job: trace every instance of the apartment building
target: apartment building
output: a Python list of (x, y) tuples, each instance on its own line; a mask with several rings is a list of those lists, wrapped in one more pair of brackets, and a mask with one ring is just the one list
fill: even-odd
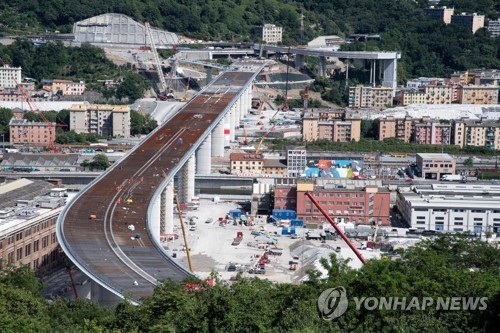
[(412, 139), (413, 131), (413, 120), (411, 116), (405, 116), (405, 118), (395, 118), (392, 116), (389, 116), (379, 119), (379, 141), (382, 141), (387, 138), (396, 138), (403, 141), (408, 143)]
[(498, 95), (498, 87), (493, 85), (489, 86), (467, 85), (463, 85), (459, 90), (459, 100), (461, 104), (499, 104)]
[(376, 87), (362, 86), (358, 85), (358, 86), (349, 87), (349, 108), (371, 108), (382, 109), (387, 107), (393, 105), (393, 93), (394, 89), (389, 87)]
[(399, 91), (396, 95), (396, 99), (399, 103), (400, 104), (406, 106), (406, 105), (417, 104), (428, 104), (428, 100), (425, 91), (418, 89), (410, 88), (406, 88), (408, 89), (403, 89)]
[(432, 120), (428, 117), (424, 117), (418, 121), (414, 121), (414, 141), (419, 144), (436, 144), (449, 145), (451, 136), (451, 124), (447, 123), (440, 123), (439, 120)]
[(451, 104), (453, 94), (452, 90), (452, 86), (448, 85), (428, 85), (424, 87), (424, 91), (426, 96), (427, 102), (424, 104)]
[(413, 228), (424, 230), (430, 230), (456, 232), (470, 232), (482, 237), (487, 237), (493, 235), (500, 236), (500, 185), (480, 185), (435, 183), (430, 185), (421, 186), (419, 185), (413, 186), (413, 190), (399, 190), (396, 201), (396, 205), (405, 222)]
[(327, 222), (326, 219), (318, 209), (305, 194), (305, 192), (311, 192), (324, 209), (337, 222), (351, 222), (355, 224), (371, 224), (375, 221), (380, 221), (382, 225), (389, 225), (390, 197), (390, 192), (385, 188), (374, 185), (369, 185), (361, 187), (349, 185), (345, 187), (336, 187), (334, 183), (324, 184), (317, 184), (313, 181), (307, 180), (298, 180), (296, 185), (276, 185), (274, 191), (275, 209), (295, 209), (297, 213), (297, 218), (302, 220), (309, 225), (317, 225)]
[(330, 113), (325, 111), (317, 112), (312, 111), (303, 116), (303, 125), (302, 132), (303, 140), (305, 141), (328, 140), (336, 142), (360, 141), (361, 123), (361, 119), (353, 117), (346, 117), (345, 112), (340, 112), (334, 111)]
[(462, 118), (461, 120), (456, 120), (453, 125), (454, 139), (454, 144), (463, 148), (467, 146), (471, 146), (486, 147), (497, 150), (500, 149), (500, 121), (490, 120), (486, 118), (483, 118), (479, 120), (474, 120), (466, 118)]
[(44, 90), (49, 91), (54, 95), (68, 96), (83, 95), (86, 89), (85, 81), (74, 82), (70, 80), (53, 79), (55, 80), (42, 80)]
[(447, 8), (446, 6), (438, 7), (431, 6), (428, 8), (424, 9), (425, 13), (430, 17), (434, 19), (439, 20), (443, 22), (447, 25), (451, 23), (451, 18), (454, 13), (454, 9), (452, 8)]
[(279, 27), (273, 24), (264, 24), (263, 26), (259, 26), (255, 28), (255, 34), (257, 38), (261, 39), (264, 43), (275, 44), (280, 43), (282, 40), (282, 27)]
[(461, 14), (452, 15), (451, 18), (451, 24), (455, 24), (464, 26), (470, 30), (473, 34), (479, 29), (484, 27), (485, 20), (485, 16), (483, 15), (477, 15), (476, 13), (470, 14), (465, 13), (461, 13)]
[(9, 265), (26, 265), (38, 273), (41, 274), (62, 264), (64, 259), (56, 237), (56, 225), (57, 219), (66, 201), (66, 189), (52, 188), (51, 184), (41, 181), (30, 181), (26, 179), (21, 179), (10, 183), (0, 186), (1, 197), (0, 224), (0, 270)]
[(10, 120), (9, 125), (10, 140), (11, 144), (33, 144), (47, 146), (51, 144), (55, 139), (55, 135), (56, 123), (50, 123), (51, 125), (41, 122), (32, 122), (25, 119), (16, 119), (14, 118)]
[(102, 136), (124, 137), (125, 138), (130, 137), (130, 109), (128, 106), (108, 105), (73, 105), (70, 109), (70, 128), (78, 133), (95, 133)]
[(240, 153), (230, 153), (230, 168), (231, 174), (242, 175), (261, 175), (263, 171), (264, 160), (262, 154)]
[(0, 67), (0, 88), (17, 88), (17, 84), (22, 82), (21, 81), (21, 67), (10, 67), (9, 65), (5, 64), (4, 65)]

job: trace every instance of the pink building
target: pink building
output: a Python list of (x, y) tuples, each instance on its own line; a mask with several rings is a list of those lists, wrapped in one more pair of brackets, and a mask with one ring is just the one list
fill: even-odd
[(330, 188), (326, 189), (311, 183), (303, 184), (299, 183), (296, 187), (286, 186), (277, 186), (274, 191), (275, 199), (274, 209), (296, 209), (297, 214), (297, 218), (303, 220), (305, 224), (318, 224), (327, 222), (326, 218), (322, 215), (318, 208), (306, 197), (305, 192), (312, 192), (325, 211), (337, 222), (351, 222), (355, 224), (370, 224), (376, 221), (380, 221), (382, 225), (390, 225), (389, 213), (390, 211), (390, 192), (385, 188), (380, 188), (377, 186), (372, 186), (358, 187), (350, 189), (344, 188)]
[(421, 123), (416, 123), (414, 129), (414, 134), (415, 142), (419, 144), (450, 144), (451, 125), (446, 123), (440, 123), (436, 121), (431, 121), (427, 118), (423, 118)]
[(30, 122), (25, 119), (16, 119), (12, 118), (9, 124), (10, 130), (10, 140), (11, 144), (34, 144), (38, 145), (49, 146), (51, 142), (55, 141), (55, 123), (52, 123), (52, 126), (49, 127), (46, 123), (36, 122)]

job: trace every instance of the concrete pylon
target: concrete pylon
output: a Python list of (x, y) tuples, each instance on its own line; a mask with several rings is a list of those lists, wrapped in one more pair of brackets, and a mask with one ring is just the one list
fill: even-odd
[(181, 170), (182, 177), (181, 178), (181, 182), (179, 187), (182, 188), (182, 195), (180, 200), (184, 203), (190, 202), (194, 196), (195, 180), (195, 166), (196, 164), (194, 155), (192, 155), (187, 161), (184, 165)]
[(210, 133), (196, 151), (196, 174), (203, 175), (211, 175), (211, 154), (212, 148), (211, 150), (212, 140)]
[(212, 73), (212, 68), (207, 66), (206, 68), (205, 66), (206, 70), (206, 83), (207, 85), (211, 83), (212, 81), (213, 76)]
[(305, 67), (305, 56), (301, 54), (297, 54), (295, 55), (294, 64), (295, 68), (299, 70)]
[(317, 71), (318, 76), (322, 77), (325, 76), (326, 66), (326, 57), (320, 55), (319, 60)]
[(230, 130), (231, 128), (230, 135), (230, 141), (234, 141), (235, 139), (235, 131), (237, 120), (237, 106), (236, 108), (237, 103), (236, 103), (231, 107), (230, 114)]
[(172, 179), (168, 184), (163, 191), (161, 196), (162, 200), (161, 209), (165, 212), (162, 214), (163, 218), (160, 222), (160, 234), (173, 234), (174, 205), (174, 183)]
[(224, 138), (224, 128), (226, 116), (225, 118), (221, 120), (217, 126), (214, 129), (211, 134), (211, 155), (214, 157), (223, 157), (224, 155), (224, 145), (225, 147)]

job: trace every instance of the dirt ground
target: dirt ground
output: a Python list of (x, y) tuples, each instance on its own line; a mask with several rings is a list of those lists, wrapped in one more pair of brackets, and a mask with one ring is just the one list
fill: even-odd
[[(360, 267), (361, 263), (341, 239), (323, 244), (318, 241), (305, 240), (305, 228), (296, 228), (299, 239), (293, 239), (289, 236), (281, 235), (281, 229), (265, 222), (264, 217), (257, 219), (255, 225), (249, 227), (242, 225), (232, 225), (219, 226), (219, 217), (225, 217), (231, 210), (240, 208), (235, 202), (224, 202), (216, 203), (203, 199), (198, 210), (187, 212), (184, 219), (192, 264), (194, 272), (201, 278), (208, 277), (211, 272), (216, 272), (224, 279), (228, 280), (240, 271), (246, 276), (255, 276), (277, 282), (296, 283), (303, 280), (308, 269), (318, 269), (323, 272), (318, 260), (322, 257), (328, 257), (338, 247), (342, 248), (338, 254), (343, 258), (351, 258), (351, 267)], [(255, 275), (247, 272), (256, 265), (266, 249), (254, 247), (259, 243), (266, 243), (273, 238), (277, 240), (276, 245), (283, 251), (281, 256), (269, 256), (270, 262), (266, 266), (265, 275)], [(183, 266), (188, 267), (188, 263), (181, 230), (179, 218), (175, 222), (174, 232), (180, 235), (179, 239), (163, 244), (170, 254), (176, 254), (176, 258)], [(238, 231), (243, 232), (243, 241), (236, 246), (231, 245)], [(298, 265), (296, 270), (290, 270), (290, 262), (294, 256), (298, 259)], [(362, 252), (367, 258), (378, 257), (378, 253)], [(270, 236), (257, 236), (251, 235), (251, 231), (259, 231)], [(192, 216), (197, 230), (190, 230), (191, 226), (189, 221)], [(237, 271), (227, 271), (229, 264), (235, 264)], [(213, 218), (213, 222), (206, 223), (208, 218)], [(275, 245), (269, 245), (267, 247), (273, 249)]]

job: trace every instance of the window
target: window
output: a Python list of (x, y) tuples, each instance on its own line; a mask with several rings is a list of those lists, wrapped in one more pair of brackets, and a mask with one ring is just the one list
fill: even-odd
[(31, 253), (31, 242), (29, 245), (28, 243), (25, 247), (25, 256), (29, 256)]
[(424, 220), (427, 218), (424, 216), (417, 216), (416, 219), (419, 220)]
[(16, 241), (18, 241), (22, 239), (23, 238), (23, 234), (22, 232), (18, 232), (16, 235)]
[(455, 225), (463, 225), (463, 222), (454, 222)]
[(483, 221), (483, 218), (474, 218), (474, 221)]
[(13, 251), (9, 253), (8, 256), (8, 264), (12, 264), (14, 261), (14, 253)]
[(455, 217), (454, 220), (457, 221), (462, 221), (465, 219), (462, 217)]
[(22, 248), (18, 248), (16, 251), (16, 260), (18, 261), (22, 259), (23, 248), (22, 250)]
[(12, 235), (13, 236), (9, 236), (7, 240), (7, 244), (9, 245), (13, 243), (14, 243), (14, 236)]
[(39, 240), (35, 240), (33, 243), (33, 252), (37, 252), (39, 249)]
[(444, 220), (444, 217), (435, 217), (435, 220)]

